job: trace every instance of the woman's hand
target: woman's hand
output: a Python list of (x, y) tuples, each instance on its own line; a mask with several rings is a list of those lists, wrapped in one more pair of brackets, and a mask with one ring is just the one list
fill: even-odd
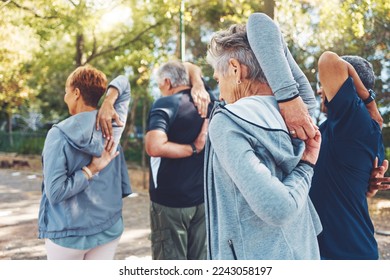
[(119, 93), (117, 89), (113, 87), (110, 87), (107, 92), (107, 94), (98, 112), (97, 117), (96, 124), (96, 128), (98, 131), (101, 127), (102, 133), (104, 138), (111, 139), (113, 136), (112, 120), (116, 122), (118, 126), (124, 126), (124, 123), (120, 119), (118, 114), (114, 108), (114, 104), (118, 97)]
[(94, 175), (106, 167), (115, 157), (119, 155), (118, 151), (114, 152), (114, 139), (112, 138), (110, 139), (105, 141), (105, 147), (100, 157), (93, 157), (91, 163), (87, 166), (90, 170), (92, 173), (92, 175)]
[(298, 138), (305, 141), (316, 136), (316, 132), (318, 132), (318, 128), (313, 122), (309, 114), (308, 110), (300, 96), (290, 101), (281, 103), (278, 104), (280, 109), (281, 114), (289, 130), (290, 135), (295, 138)]

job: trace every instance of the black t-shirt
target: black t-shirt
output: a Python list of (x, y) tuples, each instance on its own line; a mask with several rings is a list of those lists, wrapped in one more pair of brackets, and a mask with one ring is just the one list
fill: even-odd
[[(204, 160), (204, 153), (203, 151), (198, 154), (190, 157), (176, 159), (151, 157), (150, 166), (150, 186), (149, 191), (151, 200), (162, 205), (170, 207), (190, 207), (198, 205), (204, 202), (203, 172)], [(204, 120), (200, 117), (191, 97), (190, 90), (185, 90), (170, 96), (162, 97), (155, 101), (149, 114), (147, 131), (154, 130), (160, 130), (166, 133), (169, 141), (181, 144), (188, 144), (193, 143), (200, 131)]]

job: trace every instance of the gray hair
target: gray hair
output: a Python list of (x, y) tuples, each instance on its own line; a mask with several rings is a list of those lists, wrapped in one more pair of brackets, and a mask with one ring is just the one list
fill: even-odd
[(349, 63), (353, 66), (362, 82), (366, 88), (367, 89), (373, 89), (375, 81), (375, 75), (373, 69), (372, 64), (365, 59), (359, 56), (347, 55), (346, 55), (341, 57), (341, 58)]
[(188, 86), (190, 85), (189, 76), (187, 71), (184, 65), (179, 61), (173, 61), (165, 63), (164, 64), (160, 66), (157, 72), (157, 81), (160, 85), (165, 79), (169, 79), (171, 83), (172, 87), (184, 86)]
[(248, 66), (248, 75), (246, 78), (250, 80), (257, 80), (263, 83), (267, 83), (267, 80), (251, 48), (247, 37), (246, 26), (242, 24), (234, 24), (229, 29), (220, 31), (215, 33), (212, 38), (209, 47), (207, 54), (207, 61), (213, 68), (215, 70), (222, 75), (226, 75), (228, 70), (229, 59), (234, 58), (238, 60), (242, 64)]

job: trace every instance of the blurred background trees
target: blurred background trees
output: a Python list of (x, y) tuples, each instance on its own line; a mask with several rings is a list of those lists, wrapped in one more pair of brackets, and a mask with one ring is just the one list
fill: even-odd
[[(16, 145), (12, 133), (39, 130), (44, 134), (50, 126), (68, 116), (67, 108), (63, 101), (65, 80), (70, 72), (79, 65), (90, 64), (102, 70), (110, 80), (119, 74), (128, 75), (132, 88), (132, 100), (129, 121), (122, 140), (129, 157), (137, 161), (141, 159), (143, 125), (154, 96), (158, 95), (153, 79), (153, 70), (161, 63), (172, 58), (181, 59), (199, 64), (211, 86), (216, 89), (210, 68), (204, 61), (208, 42), (212, 33), (233, 23), (244, 23), (252, 12), (265, 12), (275, 19), (281, 27), (293, 55), (309, 79), (315, 91), (317, 59), (324, 50), (332, 50), (340, 54), (353, 54), (365, 57), (373, 64), (378, 78), (376, 85), (378, 99), (386, 124), (390, 122), (389, 99), (390, 59), (390, 2), (386, 0), (286, 0), (282, 1), (266, 0), (116, 0), (108, 1), (96, 0), (0, 0), (0, 132), (0, 150), (7, 150)], [(390, 147), (390, 135), (385, 127), (384, 134), (386, 143)], [(25, 152), (39, 151), (41, 147), (35, 149), (30, 147)], [(180, 39), (182, 30), (185, 40), (183, 46)], [(184, 46), (184, 58), (180, 52)]]

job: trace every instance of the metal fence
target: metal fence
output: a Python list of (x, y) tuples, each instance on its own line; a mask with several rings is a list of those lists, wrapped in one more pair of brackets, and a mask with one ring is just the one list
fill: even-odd
[(0, 152), (6, 152), (22, 154), (41, 154), (43, 147), (46, 135), (46, 133), (42, 132), (22, 132), (18, 131), (16, 132), (8, 133), (4, 132), (0, 132)]
[[(43, 148), (47, 132), (23, 132), (19, 131), (10, 133), (7, 133), (3, 131), (0, 131), (0, 152), (9, 153), (13, 153), (25, 155), (41, 155)], [(136, 164), (142, 166), (144, 165), (143, 156), (143, 145), (142, 138), (131, 138), (130, 140), (124, 149), (125, 157), (127, 162)]]

